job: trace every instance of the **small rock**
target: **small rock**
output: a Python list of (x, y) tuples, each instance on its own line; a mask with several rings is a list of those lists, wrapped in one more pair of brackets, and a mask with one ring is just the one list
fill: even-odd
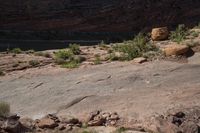
[(79, 129), (81, 128), (77, 126), (73, 126), (72, 129), (74, 130)]
[(99, 120), (104, 118), (100, 115), (96, 116), (92, 119), (95, 120)]
[(153, 41), (157, 41), (166, 40), (168, 38), (169, 34), (168, 28), (166, 27), (159, 27), (161, 28), (156, 28), (152, 29), (151, 36), (151, 37)]
[(189, 49), (190, 48), (186, 45), (176, 44), (168, 44), (170, 45), (166, 45), (164, 49), (164, 52), (166, 56), (177, 55), (181, 55), (186, 53)]
[(118, 120), (119, 118), (120, 117), (116, 114), (112, 114), (109, 119), (110, 120)]
[(72, 126), (65, 126), (65, 130), (69, 131), (73, 129)]
[(38, 124), (37, 122), (37, 125), (38, 127), (43, 129), (46, 128), (54, 128), (58, 126), (58, 124), (53, 120), (49, 118), (43, 118), (41, 119), (40, 120)]
[(34, 121), (32, 119), (28, 118), (22, 118), (19, 120), (22, 125), (27, 131), (31, 131), (35, 128), (34, 123)]
[(111, 121), (110, 124), (111, 125), (113, 126), (116, 125), (117, 122), (115, 121)]
[(103, 119), (104, 117), (105, 119), (110, 117), (110, 113), (103, 113), (102, 115)]
[(184, 118), (185, 117), (185, 113), (181, 112), (176, 112), (178, 113), (174, 114), (175, 117), (180, 118)]
[(3, 129), (8, 132), (14, 133), (18, 133), (23, 130), (21, 123), (17, 120), (13, 119), (7, 119), (2, 127), (2, 129)]
[(93, 120), (88, 122), (88, 126), (102, 126), (105, 121), (104, 119), (100, 119), (98, 120)]
[(9, 114), (7, 117), (7, 119), (17, 120), (21, 119), (19, 118), (21, 117), (16, 114)]
[(64, 124), (63, 124), (59, 124), (58, 129), (61, 130), (67, 129), (66, 128)]
[(183, 119), (181, 118), (173, 117), (172, 123), (178, 126), (179, 126), (183, 123)]
[(75, 125), (73, 124), (77, 124), (80, 123), (78, 119), (74, 118), (60, 117), (59, 119), (61, 123), (71, 124)]
[(143, 57), (137, 57), (139, 58), (134, 58), (133, 62), (134, 61), (136, 63), (143, 63), (147, 61), (147, 59)]

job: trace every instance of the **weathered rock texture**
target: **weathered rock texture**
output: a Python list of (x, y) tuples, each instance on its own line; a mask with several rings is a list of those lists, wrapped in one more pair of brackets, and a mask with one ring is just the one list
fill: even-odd
[(148, 29), (152, 27), (163, 26), (174, 26), (180, 23), (191, 24), (199, 22), (200, 18), (200, 0), (56, 0), (19, 0), (15, 1), (11, 0), (0, 0), (0, 29), (32, 30), (55, 30), (78, 31), (83, 31), (90, 32), (94, 31), (101, 32), (127, 32), (138, 31)]

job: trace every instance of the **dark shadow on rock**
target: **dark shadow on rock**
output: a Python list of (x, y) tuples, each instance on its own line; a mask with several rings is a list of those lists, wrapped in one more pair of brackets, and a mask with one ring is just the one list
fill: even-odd
[(185, 53), (186, 57), (190, 57), (194, 55), (196, 53), (190, 48), (186, 54)]

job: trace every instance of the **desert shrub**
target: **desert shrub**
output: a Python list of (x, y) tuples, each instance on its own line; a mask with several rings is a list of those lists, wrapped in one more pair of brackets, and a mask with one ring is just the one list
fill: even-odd
[(80, 64), (81, 63), (77, 60), (71, 60), (69, 61), (68, 61), (62, 64), (62, 67), (65, 68), (77, 68)]
[(10, 112), (10, 105), (8, 103), (4, 102), (0, 102), (0, 117), (4, 117), (8, 115)]
[(64, 50), (59, 50), (59, 51), (55, 53), (55, 58), (57, 59), (61, 59), (65, 60), (69, 59), (74, 56), (73, 52), (70, 50), (66, 50), (68, 49)]
[(99, 55), (95, 55), (94, 65), (95, 63), (95, 65), (100, 64), (101, 64), (101, 60)]
[(108, 57), (107, 56), (107, 60), (114, 61), (121, 60), (119, 56), (118, 56), (114, 53), (110, 53)]
[(143, 53), (150, 51), (154, 51), (158, 49), (157, 48), (151, 44), (147, 42), (149, 41), (147, 39), (143, 34), (139, 34), (132, 40), (123, 42), (123, 44), (121, 44), (113, 46), (113, 49), (116, 51), (124, 53), (122, 58), (120, 59), (123, 60), (131, 60), (137, 57), (139, 57), (143, 55)]
[(15, 48), (10, 51), (13, 53), (18, 54), (22, 53), (22, 50), (19, 48)]
[(62, 66), (60, 67), (67, 68), (75, 68), (79, 66), (81, 62), (85, 61), (86, 59), (85, 57), (79, 56), (74, 54), (71, 49), (67, 49), (65, 50), (61, 50), (55, 53), (55, 62), (60, 65)]
[(41, 63), (37, 60), (31, 60), (30, 62), (29, 60), (29, 65), (33, 66), (37, 66)]
[(195, 38), (199, 36), (199, 32), (193, 31), (189, 34), (191, 34), (191, 36)]
[(170, 40), (171, 40), (175, 42), (180, 43), (186, 39), (186, 37), (188, 34), (189, 33), (187, 28), (186, 28), (184, 24), (181, 24), (180, 26), (179, 24), (175, 31), (172, 31), (170, 34), (170, 38), (169, 36)]
[(76, 55), (80, 54), (81, 50), (80, 49), (80, 45), (76, 44), (71, 44), (70, 43), (69, 48), (72, 52), (72, 53)]

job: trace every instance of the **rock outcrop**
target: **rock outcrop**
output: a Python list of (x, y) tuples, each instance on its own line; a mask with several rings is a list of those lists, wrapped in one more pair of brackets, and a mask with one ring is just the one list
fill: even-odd
[(0, 0), (1, 3), (0, 8), (0, 29), (9, 30), (7, 29), (26, 30), (59, 30), (72, 31), (95, 32), (135, 32), (148, 29), (159, 26), (174, 26), (181, 23), (188, 24), (188, 25), (200, 22), (200, 1), (198, 0), (141, 0), (74, 0), (61, 0), (57, 1), (53, 0), (47, 0), (43, 1), (37, 0), (22, 0), (18, 1), (8, 0)]

